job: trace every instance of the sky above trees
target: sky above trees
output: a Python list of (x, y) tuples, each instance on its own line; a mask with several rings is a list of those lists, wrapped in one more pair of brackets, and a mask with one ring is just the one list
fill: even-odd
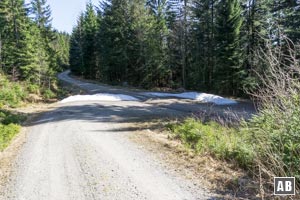
[[(60, 31), (64, 31), (70, 33), (72, 32), (72, 28), (76, 23), (77, 19), (81, 12), (85, 10), (85, 6), (88, 1), (89, 0), (74, 0), (70, 1), (54, 0), (49, 0), (48, 2), (50, 6), (52, 11), (52, 15), (53, 19), (52, 24), (54, 28)], [(93, 5), (98, 5), (99, 0), (92, 0)], [(27, 4), (28, 2), (29, 4), (30, 0), (25, 0)]]

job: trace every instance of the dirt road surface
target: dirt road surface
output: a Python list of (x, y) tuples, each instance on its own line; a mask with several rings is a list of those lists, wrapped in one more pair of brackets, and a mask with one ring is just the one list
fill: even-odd
[(134, 92), (86, 83), (70, 78), (67, 73), (60, 74), (60, 79), (79, 86), (91, 93), (103, 92), (128, 94), (141, 99), (141, 101), (88, 102), (58, 103), (52, 110), (45, 113), (27, 126), (28, 132), (27, 138), (16, 160), (11, 177), (0, 195), (0, 199), (15, 200), (125, 200), (133, 199), (140, 200), (146, 199), (161, 200), (172, 200), (215, 199), (213, 193), (175, 173), (170, 171), (159, 161), (146, 150), (128, 138), (130, 131), (124, 124), (131, 122), (138, 122), (158, 118), (166, 118), (187, 115), (188, 111), (179, 109), (172, 109), (167, 106), (158, 106), (152, 103), (147, 103), (147, 97)]

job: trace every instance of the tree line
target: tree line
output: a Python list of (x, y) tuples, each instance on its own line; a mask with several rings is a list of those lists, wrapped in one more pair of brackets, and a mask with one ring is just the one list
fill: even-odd
[(300, 2), (296, 0), (185, 0), (108, 0), (99, 2), (99, 6), (95, 7), (89, 2), (86, 7), (86, 11), (79, 16), (77, 24), (72, 33), (70, 45), (70, 63), (72, 71), (87, 78), (95, 79), (104, 82), (115, 84), (126, 82), (131, 85), (147, 88), (160, 87), (194, 89), (204, 91), (210, 91), (230, 95), (242, 95), (244, 90), (254, 87), (258, 82), (255, 74), (266, 70), (264, 65), (260, 63), (257, 54), (259, 50), (264, 49), (267, 42), (272, 41), (273, 46), (286, 45), (283, 38), (288, 37), (296, 43), (300, 35)]
[(40, 87), (49, 86), (51, 85), (51, 81), (55, 78), (56, 73), (62, 69), (68, 67), (69, 51), (69, 35), (66, 33), (61, 33), (53, 29), (51, 25), (51, 9), (45, 0), (32, 0), (30, 4), (25, 4), (24, 0), (0, 0), (0, 71), (10, 77), (14, 81), (27, 81)]

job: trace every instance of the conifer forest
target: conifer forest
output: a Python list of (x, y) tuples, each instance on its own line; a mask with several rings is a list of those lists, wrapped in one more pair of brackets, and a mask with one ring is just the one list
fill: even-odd
[(52, 84), (57, 72), (67, 67), (69, 62), (69, 34), (59, 32), (51, 27), (51, 9), (45, 0), (34, 0), (27, 4), (26, 5), (24, 0), (0, 0), (0, 73), (2, 73), (9, 76), (11, 81), (15, 82), (20, 81), (25, 81), (34, 86), (41, 87), (47, 87)]
[(84, 77), (112, 84), (121, 84), (125, 82), (130, 85), (146, 88), (164, 87), (174, 89), (183, 88), (236, 96), (244, 95), (246, 90), (254, 88), (259, 82), (256, 75), (267, 70), (265, 64), (260, 62), (258, 56), (268, 45), (284, 47), (289, 44), (286, 39), (297, 44), (300, 34), (300, 4), (299, 0), (177, 0), (114, 0), (100, 1), (98, 5), (87, 3), (85, 11), (78, 16), (78, 22), (71, 35), (54, 30), (51, 26), (51, 9), (47, 4), (46, 0), (34, 0), (29, 4), (25, 4), (24, 0), (0, 0), (0, 68), (2, 72), (10, 76), (13, 81), (24, 80), (40, 85), (47, 84), (55, 73), (70, 66), (73, 72)]
[(267, 66), (259, 60), (259, 55), (266, 50), (268, 45), (284, 48), (289, 42), (298, 43), (300, 36), (300, 0), (294, 0), (146, 0), (110, 0), (101, 2), (96, 7), (88, 3), (85, 10), (78, 18), (77, 25), (72, 32), (70, 44), (70, 65), (73, 72), (87, 78), (113, 84), (121, 84), (125, 82), (133, 86), (148, 88), (164, 87), (175, 89), (182, 88), (235, 96), (245, 95), (245, 90), (251, 90), (261, 83), (256, 75), (266, 71)]

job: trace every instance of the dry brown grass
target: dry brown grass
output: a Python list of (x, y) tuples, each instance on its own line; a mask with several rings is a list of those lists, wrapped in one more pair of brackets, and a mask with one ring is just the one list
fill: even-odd
[(156, 121), (156, 122), (132, 124), (126, 124), (125, 126), (134, 127), (138, 129), (130, 134), (130, 139), (142, 146), (150, 152), (171, 170), (192, 181), (199, 186), (215, 191), (219, 196), (220, 198), (227, 199), (259, 199), (259, 183), (247, 176), (247, 172), (239, 168), (233, 163), (219, 160), (208, 154), (203, 154), (199, 155), (192, 150), (186, 147), (178, 140), (173, 138), (173, 136), (162, 128), (166, 122), (162, 123), (163, 122)]

